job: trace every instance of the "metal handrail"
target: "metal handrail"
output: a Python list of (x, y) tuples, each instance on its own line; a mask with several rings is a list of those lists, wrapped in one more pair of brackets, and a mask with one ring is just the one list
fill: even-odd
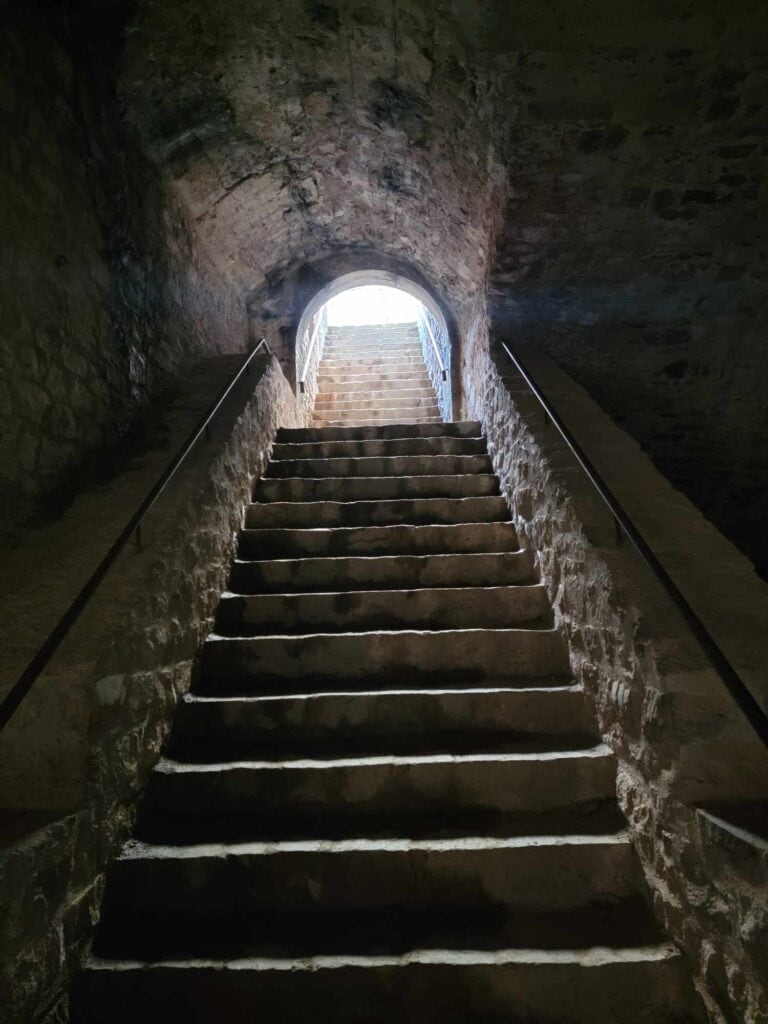
[(423, 321), (425, 325), (438, 361), (442, 379), (445, 383), (447, 379), (447, 371), (436, 339), (433, 332), (427, 316), (423, 316)]
[(545, 416), (556, 428), (613, 516), (618, 541), (625, 535), (652, 571), (683, 618), (712, 666), (760, 739), (768, 746), (768, 716), (739, 675), (638, 530), (604, 480), (542, 391), (519, 360), (503, 341), (502, 347), (544, 410)]
[(266, 340), (262, 338), (248, 356), (232, 379), (221, 392), (133, 514), (95, 570), (26, 667), (0, 705), (0, 731), (6, 726), (89, 602), (98, 587), (130, 539), (134, 535), (137, 545), (141, 543), (141, 522), (166, 488), (197, 441), (205, 433), (208, 438), (210, 422), (241, 376), (248, 373), (252, 361), (263, 346), (271, 356)]
[(301, 394), (305, 394), (305, 389), (307, 373), (313, 352), (315, 342), (319, 332), (323, 317), (318, 315), (310, 340), (299, 381), (299, 385)]

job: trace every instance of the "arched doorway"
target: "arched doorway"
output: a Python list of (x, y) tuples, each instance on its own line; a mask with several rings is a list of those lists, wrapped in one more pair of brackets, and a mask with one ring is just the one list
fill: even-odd
[(453, 340), (443, 311), (430, 293), (417, 282), (388, 270), (370, 269), (355, 271), (339, 276), (317, 292), (305, 308), (297, 328), (295, 356), (297, 390), (302, 393), (313, 390), (313, 378), (317, 371), (330, 318), (338, 326), (343, 323), (382, 329), (413, 324), (421, 342), (425, 365), (434, 386), (443, 420), (452, 420), (454, 407)]

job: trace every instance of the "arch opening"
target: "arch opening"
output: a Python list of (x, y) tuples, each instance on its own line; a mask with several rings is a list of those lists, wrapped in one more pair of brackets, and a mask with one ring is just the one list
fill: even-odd
[(340, 276), (321, 289), (308, 304), (300, 320), (296, 334), (297, 391), (314, 401), (317, 391), (317, 376), (327, 338), (335, 333), (355, 331), (371, 337), (380, 345), (386, 345), (386, 339), (400, 332), (410, 332), (420, 343), (426, 371), (432, 383), (443, 420), (451, 420), (453, 414), (452, 349), (450, 332), (443, 312), (428, 291), (416, 282), (385, 270), (358, 271)]

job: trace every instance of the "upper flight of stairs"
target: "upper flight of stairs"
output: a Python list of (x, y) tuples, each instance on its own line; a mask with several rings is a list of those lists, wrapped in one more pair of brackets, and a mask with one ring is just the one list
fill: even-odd
[(205, 641), (191, 692), (182, 701), (171, 738), (147, 788), (132, 840), (111, 868), (94, 948), (73, 992), (73, 1024), (148, 1024), (171, 1019), (193, 1024), (446, 1024), (677, 1024), (701, 1020), (681, 955), (660, 932), (647, 905), (643, 879), (616, 803), (613, 755), (597, 736), (584, 693), (570, 677), (568, 653), (528, 551), (521, 550), (476, 423), (424, 423), (281, 430), (248, 512), (214, 634)]
[(313, 424), (317, 426), (440, 422), (441, 418), (434, 389), (427, 373), (416, 323), (386, 326), (364, 327), (331, 327), (327, 334), (318, 376), (318, 393), (315, 406)]

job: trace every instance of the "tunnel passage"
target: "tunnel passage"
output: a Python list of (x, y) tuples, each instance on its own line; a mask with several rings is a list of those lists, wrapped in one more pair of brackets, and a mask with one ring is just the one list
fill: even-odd
[[(297, 389), (314, 401), (313, 422), (317, 425), (337, 425), (341, 423), (436, 422), (452, 418), (450, 336), (443, 316), (433, 302), (434, 314), (416, 294), (416, 286), (409, 291), (386, 284), (358, 284), (342, 290), (336, 282), (312, 302), (302, 318), (296, 338)], [(381, 276), (368, 273), (367, 280), (377, 280)]]

